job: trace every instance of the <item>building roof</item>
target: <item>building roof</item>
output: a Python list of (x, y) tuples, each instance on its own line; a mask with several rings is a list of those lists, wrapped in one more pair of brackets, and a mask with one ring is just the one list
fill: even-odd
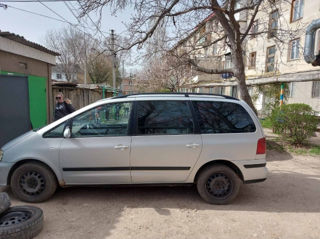
[(52, 55), (57, 56), (61, 55), (58, 53), (48, 49), (45, 47), (33, 42), (27, 40), (22, 36), (12, 33), (8, 32), (4, 32), (0, 31), (0, 37), (3, 37), (8, 39), (19, 43), (33, 48), (49, 54)]

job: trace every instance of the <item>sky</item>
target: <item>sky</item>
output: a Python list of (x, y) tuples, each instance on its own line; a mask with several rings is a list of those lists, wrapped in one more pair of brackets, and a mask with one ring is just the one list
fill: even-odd
[[(6, 2), (8, 9), (0, 8), (0, 31), (8, 31), (23, 36), (28, 40), (41, 44), (44, 44), (45, 35), (50, 30), (58, 30), (69, 25), (68, 23), (61, 22), (18, 10), (11, 7), (14, 7), (29, 11), (35, 12), (47, 16), (60, 19), (60, 17), (56, 15), (40, 3), (28, 2), (30, 3), (16, 3)], [(129, 21), (131, 13), (127, 11), (121, 13), (116, 16), (112, 16), (109, 9), (104, 8), (101, 30), (105, 32), (106, 36), (112, 28), (118, 34), (124, 31), (125, 27), (123, 23)], [(55, 11), (69, 22), (76, 24), (77, 21), (65, 4), (64, 2), (58, 2), (52, 3), (44, 2), (48, 7)], [(72, 2), (68, 2), (69, 6), (74, 9), (79, 6), (76, 1)], [(97, 21), (97, 16), (94, 12), (89, 14), (94, 21)], [(89, 19), (87, 22), (92, 29), (96, 28)]]
[[(17, 8), (47, 16), (59, 19), (63, 21), (67, 20), (69, 22), (73, 24), (78, 24), (77, 19), (72, 14), (64, 2), (42, 2), (48, 7), (61, 16), (58, 16), (40, 3), (38, 2), (10, 2), (10, 0), (3, 2), (0, 0), (0, 3), (8, 5), (7, 9), (0, 7), (0, 31), (8, 31), (19, 35), (30, 41), (40, 44), (45, 46), (45, 36), (48, 31), (59, 30), (70, 25), (68, 23), (46, 18), (46, 17), (36, 15), (16, 9)], [(86, 28), (87, 32), (99, 34), (98, 38), (108, 36), (112, 28), (115, 30), (115, 34), (122, 35), (126, 31), (125, 23), (129, 22), (130, 18), (133, 13), (133, 10), (126, 10), (121, 12), (116, 15), (112, 14), (109, 8), (104, 8), (101, 23), (101, 30), (103, 34), (95, 32), (96, 27), (87, 17), (86, 20), (82, 19)], [(75, 1), (68, 1), (67, 3), (70, 8), (79, 13), (79, 4)], [(98, 14), (92, 11), (90, 14), (91, 19), (95, 22), (98, 20)], [(136, 67), (129, 64), (127, 67), (130, 71), (140, 67)]]

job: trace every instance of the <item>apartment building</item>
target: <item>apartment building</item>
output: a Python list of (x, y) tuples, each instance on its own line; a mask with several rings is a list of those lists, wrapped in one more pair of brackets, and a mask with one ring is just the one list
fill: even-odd
[[(313, 20), (320, 19), (320, 1), (300, 0), (285, 1), (277, 0), (272, 8), (261, 7), (262, 10), (258, 12), (256, 19), (244, 44), (245, 71), (248, 85), (250, 86), (250, 92), (256, 92), (256, 85), (267, 84), (272, 84), (278, 82), (285, 82), (289, 88), (289, 94), (286, 103), (305, 103), (310, 105), (315, 110), (320, 112), (320, 66), (315, 67), (305, 62), (303, 55), (306, 28)], [(218, 38), (217, 34), (219, 26), (215, 20), (214, 13), (207, 18), (185, 39), (179, 42), (176, 47), (181, 53), (186, 52), (193, 46), (192, 57), (196, 57), (203, 66), (208, 66), (220, 69), (229, 69), (233, 67), (230, 51), (224, 41), (214, 44), (210, 44)], [(181, 90), (208, 93), (218, 93), (237, 96), (237, 83), (235, 79), (231, 74), (213, 75), (202, 74), (191, 70), (191, 77), (184, 79)], [(261, 93), (255, 103), (258, 111), (264, 111), (264, 103), (269, 100)], [(248, 22), (246, 14), (242, 12), (236, 17), (239, 22), (241, 27), (246, 28)], [(315, 35), (315, 54), (319, 54), (320, 48), (320, 30)], [(239, 1), (239, 7), (241, 7), (241, 1)], [(195, 48), (197, 45), (199, 49)]]

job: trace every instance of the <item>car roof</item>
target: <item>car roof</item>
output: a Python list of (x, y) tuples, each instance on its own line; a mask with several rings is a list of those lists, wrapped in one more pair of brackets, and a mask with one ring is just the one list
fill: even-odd
[(133, 98), (138, 98), (155, 97), (159, 97), (163, 98), (170, 97), (195, 97), (208, 98), (206, 97), (214, 98), (225, 99), (240, 100), (238, 99), (233, 97), (220, 94), (200, 93), (140, 93), (138, 94), (131, 94), (113, 97), (108, 99), (114, 99)]

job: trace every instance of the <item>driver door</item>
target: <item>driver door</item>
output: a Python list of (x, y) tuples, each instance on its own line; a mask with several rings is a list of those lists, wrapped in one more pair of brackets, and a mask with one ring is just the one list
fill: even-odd
[(131, 138), (128, 134), (129, 124), (129, 120), (132, 106), (132, 102), (118, 102), (99, 106), (74, 117), (72, 121), (71, 130), (72, 131), (71, 138), (66, 138), (62, 141), (60, 149), (60, 163), (63, 173), (64, 179), (67, 185), (102, 184), (127, 184), (131, 183), (129, 157)]

